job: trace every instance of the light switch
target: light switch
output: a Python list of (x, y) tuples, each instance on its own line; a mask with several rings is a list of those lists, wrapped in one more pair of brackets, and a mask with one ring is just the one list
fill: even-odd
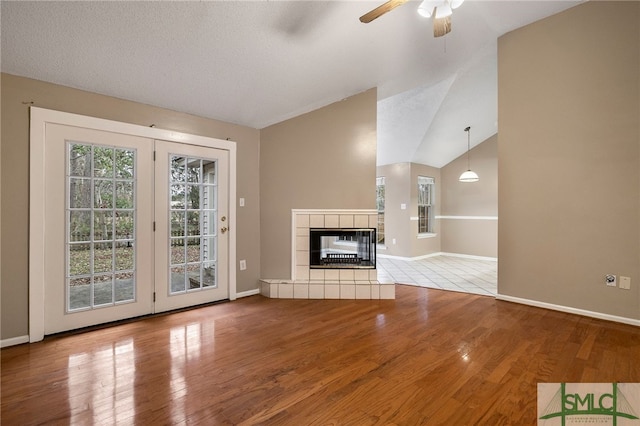
[(406, 210), (407, 207), (405, 203), (402, 203), (400, 207), (401, 209), (402, 210)]
[(629, 290), (630, 288), (630, 277), (621, 276), (620, 279), (619, 288), (621, 289), (625, 289)]
[(240, 207), (244, 207), (245, 205), (245, 199), (243, 198), (239, 198), (239, 205)]

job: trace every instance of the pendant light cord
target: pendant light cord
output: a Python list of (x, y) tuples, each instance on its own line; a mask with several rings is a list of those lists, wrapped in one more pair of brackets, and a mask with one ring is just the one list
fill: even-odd
[(470, 125), (463, 130), (468, 133), (468, 147), (467, 154), (468, 166), (468, 170), (470, 170), (470, 159), (469, 155), (470, 147)]

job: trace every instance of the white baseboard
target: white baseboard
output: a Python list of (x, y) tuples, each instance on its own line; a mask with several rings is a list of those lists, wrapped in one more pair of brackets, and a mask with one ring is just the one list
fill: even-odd
[(496, 261), (499, 259), (496, 257), (492, 257), (482, 256), (463, 254), (455, 253), (441, 252), (440, 255), (446, 256), (463, 258), (477, 260)]
[(616, 322), (640, 327), (640, 320), (596, 312), (560, 305), (553, 304), (529, 299), (520, 298), (506, 295), (498, 294), (495, 299), (505, 301), (538, 307), (563, 312)]
[(477, 260), (497, 261), (498, 259), (494, 257), (490, 257), (471, 255), (455, 253), (441, 252), (436, 252), (420, 256), (412, 257), (397, 256), (382, 254), (378, 253), (377, 256), (380, 258), (397, 259), (395, 260), (413, 261), (420, 260), (438, 256), (443, 256), (456, 257)]
[(251, 296), (255, 295), (260, 294), (260, 290), (258, 289), (252, 289), (254, 290), (243, 291), (245, 292), (240, 292), (236, 293), (236, 298), (239, 298)]
[(0, 348), (2, 348), (21, 344), (30, 342), (29, 341), (29, 337), (30, 336), (26, 335), (24, 336), (20, 336), (12, 338), (0, 340)]
[(436, 253), (432, 253), (420, 256), (414, 257), (405, 257), (401, 256), (389, 255), (377, 253), (377, 257), (382, 258), (394, 259), (399, 260), (408, 261), (412, 261), (424, 259), (441, 255), (443, 253), (437, 252)]

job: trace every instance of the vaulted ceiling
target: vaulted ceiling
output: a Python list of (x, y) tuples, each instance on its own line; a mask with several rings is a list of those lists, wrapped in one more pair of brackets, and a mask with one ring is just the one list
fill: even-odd
[(385, 1), (314, 1), (80, 2), (1, 1), (1, 71), (260, 129), (377, 86), (378, 90), (378, 165), (412, 161), (440, 168), (466, 151), (465, 126), (472, 126), (472, 146), (497, 133), (497, 38), (505, 33), (578, 4), (580, 0), (546, 1), (467, 1), (452, 14), (452, 32), (441, 38), (433, 38), (432, 22), (415, 13), (419, 3), (413, 0), (366, 25), (357, 18)]

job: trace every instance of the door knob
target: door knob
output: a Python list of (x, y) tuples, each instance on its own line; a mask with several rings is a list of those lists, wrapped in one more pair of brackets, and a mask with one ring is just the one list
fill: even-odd
[(221, 229), (221, 233), (225, 234), (224, 233), (229, 229), (227, 227), (222, 227)]

